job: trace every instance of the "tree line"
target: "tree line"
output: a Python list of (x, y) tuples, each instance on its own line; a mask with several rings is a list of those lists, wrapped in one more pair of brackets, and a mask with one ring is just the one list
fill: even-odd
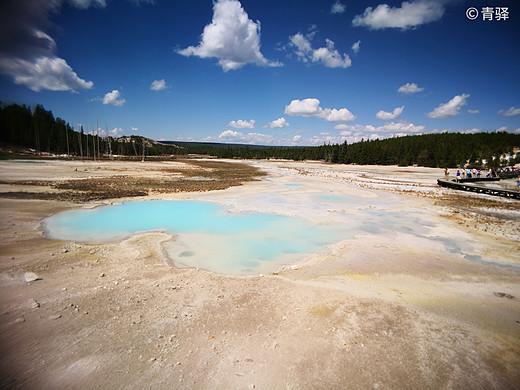
[(170, 154), (182, 154), (187, 152), (174, 145), (165, 145), (141, 136), (133, 136), (113, 137), (98, 131), (87, 134), (81, 125), (78, 132), (61, 118), (55, 118), (52, 111), (45, 110), (43, 106), (37, 105), (32, 109), (26, 105), (11, 104), (9, 105), (0, 105), (0, 142), (4, 145), (30, 149), (37, 154), (52, 154), (72, 156), (88, 159), (99, 159), (111, 155), (132, 156), (138, 158), (144, 156), (154, 156)]
[[(366, 140), (351, 144), (327, 144), (311, 147), (260, 147), (244, 145), (215, 146), (208, 144), (198, 147), (198, 153), (215, 155), (220, 158), (266, 159), (271, 158), (298, 160), (323, 160), (331, 163), (367, 165), (371, 164), (382, 165), (397, 165), (404, 166), (417, 165), (429, 167), (466, 167), (474, 168), (507, 166), (520, 163), (520, 153), (515, 153), (515, 149), (520, 148), (520, 134), (515, 134), (504, 132), (483, 133), (474, 134), (452, 133), (428, 134), (408, 136), (384, 139)], [(509, 160), (504, 156), (510, 156)]]
[[(325, 144), (320, 146), (296, 147), (275, 147), (252, 145), (182, 142), (169, 141), (164, 143), (157, 142), (141, 136), (103, 137), (98, 134), (86, 134), (81, 126), (77, 132), (61, 118), (54, 118), (52, 111), (45, 110), (41, 105), (37, 105), (32, 109), (24, 105), (0, 105), (0, 143), (33, 149), (37, 153), (62, 154), (84, 158), (101, 158), (111, 154), (130, 157), (199, 154), (210, 155), (223, 158), (266, 159), (270, 158), (300, 160), (323, 160), (331, 163), (350, 164), (398, 165), (402, 166), (415, 165), (430, 167), (498, 167), (520, 163), (520, 153), (515, 153), (515, 149), (520, 148), (520, 135), (507, 132), (483, 132), (474, 134), (448, 133), (415, 135), (385, 139), (365, 140), (351, 144)], [(510, 156), (509, 160), (505, 159), (505, 155)]]

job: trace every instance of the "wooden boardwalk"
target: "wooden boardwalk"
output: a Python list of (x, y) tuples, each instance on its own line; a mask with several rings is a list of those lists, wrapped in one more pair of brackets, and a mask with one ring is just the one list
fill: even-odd
[(492, 188), (478, 185), (477, 183), (481, 182), (500, 181), (501, 179), (497, 177), (491, 178), (480, 178), (460, 179), (457, 183), (456, 179), (451, 180), (443, 179), (438, 179), (437, 182), (439, 186), (460, 190), (486, 194), (490, 195), (516, 199), (520, 199), (520, 192), (516, 191), (496, 188)]

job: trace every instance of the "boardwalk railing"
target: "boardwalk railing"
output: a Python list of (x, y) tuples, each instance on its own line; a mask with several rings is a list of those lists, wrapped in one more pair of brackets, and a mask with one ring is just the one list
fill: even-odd
[(445, 179), (438, 179), (437, 182), (439, 186), (460, 190), (486, 194), (495, 196), (499, 196), (516, 199), (520, 199), (520, 192), (512, 190), (493, 188), (482, 186), (475, 184), (479, 182), (500, 181), (502, 178), (496, 177), (484, 178), (473, 178), (461, 179), (457, 182), (455, 179), (451, 180)]

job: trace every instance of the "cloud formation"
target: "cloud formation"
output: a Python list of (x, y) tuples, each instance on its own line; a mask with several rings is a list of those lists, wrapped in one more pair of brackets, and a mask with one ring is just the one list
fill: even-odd
[(320, 101), (315, 98), (309, 98), (301, 100), (292, 100), (290, 104), (285, 107), (285, 113), (292, 116), (316, 117), (320, 117), (323, 110), (320, 106)]
[(290, 124), (286, 121), (284, 117), (281, 117), (277, 119), (270, 122), (266, 125), (263, 127), (272, 128), (282, 128), (290, 126)]
[(449, 117), (454, 116), (459, 114), (463, 106), (467, 105), (466, 99), (470, 97), (469, 93), (456, 96), (448, 102), (440, 105), (431, 112), (426, 115), (431, 118), (440, 119)]
[(520, 115), (520, 108), (511, 107), (507, 110), (501, 110), (497, 113), (504, 116), (511, 117)]
[(70, 3), (74, 6), (79, 9), (86, 9), (90, 7), (92, 5), (103, 8), (104, 7), (106, 7), (108, 1), (104, 0), (69, 0), (69, 4)]
[(321, 117), (327, 121), (330, 122), (348, 122), (352, 121), (356, 118), (349, 110), (345, 108), (337, 109), (333, 109), (325, 108), (327, 109), (323, 109), (323, 113)]
[(443, 3), (435, 0), (413, 0), (401, 2), (401, 7), (391, 7), (386, 4), (380, 4), (375, 9), (371, 7), (367, 7), (362, 15), (356, 15), (351, 23), (355, 26), (366, 27), (373, 30), (389, 28), (398, 28), (402, 30), (407, 30), (418, 26), (424, 24), (439, 20), (444, 15), (444, 8)]
[[(0, 73), (11, 76), (16, 84), (24, 85), (35, 91), (44, 90), (77, 92), (78, 89), (90, 89), (93, 85), (93, 81), (87, 81), (79, 77), (65, 59), (57, 57), (55, 53), (57, 48), (55, 40), (49, 35), (45, 31), (51, 27), (50, 14), (58, 12), (63, 2), (59, 0), (43, 0), (39, 1), (23, 0), (4, 0), (0, 14)], [(87, 6), (86, 1), (71, 1), (72, 5), (79, 7)]]
[(228, 123), (228, 126), (235, 128), (242, 129), (246, 128), (253, 129), (256, 121), (252, 119), (253, 120), (248, 121), (242, 120), (238, 120), (236, 121), (234, 120)]
[(302, 140), (301, 144), (310, 145), (322, 145), (325, 143), (342, 143), (345, 141), (352, 143), (358, 142), (364, 139), (381, 139), (404, 136), (412, 134), (425, 133), (425, 127), (421, 125), (416, 125), (406, 121), (400, 121), (396, 122), (390, 122), (380, 126), (356, 124), (339, 124), (333, 127), (339, 131), (338, 135), (331, 135), (328, 133), (322, 133), (318, 136)]
[(125, 99), (121, 97), (120, 93), (117, 89), (105, 94), (102, 101), (104, 105), (122, 106), (126, 103)]
[(163, 90), (167, 88), (167, 86), (164, 79), (160, 79), (162, 80), (155, 80), (151, 83), (150, 88), (150, 89), (154, 91), (158, 91)]
[(295, 53), (299, 59), (303, 62), (308, 62), (309, 53), (312, 53), (312, 47), (310, 43), (310, 39), (304, 36), (300, 33), (298, 33), (289, 37), (289, 45), (296, 47)]
[[(321, 145), (329, 143), (334, 144), (340, 144), (344, 142), (353, 143), (361, 141), (362, 139), (367, 140), (383, 139), (417, 134), (450, 132), (454, 131), (462, 133), (474, 133), (486, 131), (478, 128), (458, 129), (454, 130), (450, 129), (434, 129), (430, 131), (426, 131), (425, 126), (415, 124), (405, 121), (398, 121), (396, 122), (388, 122), (381, 126), (366, 125), (358, 124), (338, 124), (333, 127), (339, 132), (331, 135), (329, 132), (322, 132), (318, 135), (306, 136), (300, 132), (292, 136), (281, 137), (268, 135), (260, 133), (243, 133), (231, 130), (227, 130), (223, 132), (217, 137), (209, 137), (203, 141), (211, 141), (234, 142), (248, 144), (277, 145)], [(515, 133), (520, 133), (520, 129), (514, 129), (508, 130), (505, 126), (495, 131), (507, 131)]]
[(388, 112), (381, 110), (376, 114), (377, 119), (388, 120), (394, 120), (400, 117), (404, 109), (404, 106), (394, 108), (393, 112)]
[(292, 100), (290, 104), (285, 107), (285, 114), (292, 116), (314, 117), (323, 119), (329, 122), (348, 122), (353, 121), (356, 117), (348, 109), (344, 108), (339, 109), (321, 108), (319, 99), (314, 98), (309, 98), (301, 100)]
[(340, 2), (338, 1), (336, 1), (331, 7), (331, 14), (341, 14), (345, 12), (346, 10), (346, 6)]
[(78, 77), (78, 76), (67, 63), (64, 59), (56, 57), (41, 57), (32, 62), (19, 58), (0, 58), (0, 72), (8, 74), (12, 76), (16, 84), (24, 85), (34, 91), (39, 92), (40, 90), (63, 91), (77, 92), (77, 89), (90, 89), (93, 85), (93, 81), (86, 81)]
[(122, 128), (115, 128), (109, 131), (109, 135), (113, 137), (118, 137), (122, 135), (123, 135), (124, 131)]
[[(422, 125), (416, 125), (407, 121), (400, 120), (386, 123), (380, 126), (357, 124), (338, 124), (333, 127), (338, 132), (334, 134), (327, 132), (322, 132), (318, 135), (306, 136), (301, 131), (292, 136), (274, 136), (256, 132), (244, 133), (238, 131), (230, 130), (223, 131), (218, 137), (209, 137), (203, 141), (211, 141), (232, 142), (248, 144), (275, 145), (321, 145), (329, 143), (334, 144), (340, 144), (344, 142), (353, 143), (365, 140), (383, 139), (417, 134), (450, 132), (473, 133), (486, 131), (478, 128), (458, 129), (434, 129), (429, 131)], [(506, 126), (495, 131), (509, 131), (515, 133), (520, 133), (520, 129), (507, 130)]]
[(411, 94), (420, 92), (424, 90), (424, 88), (416, 86), (418, 85), (414, 83), (406, 83), (406, 84), (399, 87), (398, 92), (400, 93), (407, 94)]
[(359, 40), (353, 44), (351, 48), (355, 54), (359, 54), (358, 53), (360, 49), (360, 47), (361, 41)]
[(205, 26), (202, 34), (201, 43), (197, 46), (190, 46), (177, 52), (184, 56), (196, 56), (202, 58), (218, 58), (218, 63), (225, 72), (232, 70), (238, 69), (246, 64), (251, 63), (261, 66), (282, 66), (277, 62), (272, 62), (267, 60), (260, 51), (260, 21), (255, 22), (249, 19), (248, 15), (243, 8), (240, 2), (236, 0), (217, 0), (213, 6), (213, 18), (211, 23)]
[(220, 133), (218, 137), (208, 137), (203, 141), (215, 142), (215, 141), (231, 143), (235, 143), (255, 145), (274, 145), (279, 146), (283, 145), (287, 146), (308, 145), (315, 144), (312, 140), (307, 138), (303, 138), (301, 134), (297, 134), (292, 136), (283, 137), (256, 132), (243, 133), (243, 132), (231, 130), (227, 130)]
[(333, 41), (329, 39), (326, 39), (326, 47), (322, 47), (317, 49), (313, 49), (310, 42), (314, 34), (309, 34), (305, 37), (302, 33), (298, 33), (289, 37), (289, 45), (296, 48), (295, 54), (297, 55), (298, 59), (304, 62), (312, 61), (313, 62), (320, 62), (325, 66), (331, 68), (347, 68), (351, 66), (351, 58), (346, 54), (341, 55), (337, 49), (335, 49), (335, 45)]
[(366, 125), (354, 124), (355, 125), (342, 124), (334, 126), (334, 130), (340, 130), (343, 135), (347, 135), (363, 133), (385, 133), (404, 134), (411, 134), (424, 132), (425, 126), (420, 125), (418, 126), (406, 121), (400, 121), (396, 122), (392, 122), (386, 123), (381, 126)]
[(331, 68), (335, 68), (339, 67), (343, 68), (347, 68), (351, 66), (351, 60), (349, 56), (344, 53), (342, 58), (340, 53), (335, 49), (335, 45), (333, 41), (329, 39), (326, 39), (326, 47), (324, 47), (314, 50), (312, 54), (312, 62), (322, 62), (324, 66)]
[(263, 145), (267, 145), (276, 144), (278, 141), (278, 139), (272, 136), (260, 133), (243, 133), (236, 131), (230, 130), (226, 130), (219, 134), (218, 139), (221, 141), (226, 142)]

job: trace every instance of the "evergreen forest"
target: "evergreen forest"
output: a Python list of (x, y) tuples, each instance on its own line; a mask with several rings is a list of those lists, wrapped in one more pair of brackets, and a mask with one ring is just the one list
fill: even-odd
[(37, 105), (32, 109), (24, 105), (11, 104), (0, 106), (0, 143), (5, 148), (13, 147), (29, 149), (38, 155), (62, 155), (73, 156), (88, 159), (97, 159), (106, 157), (110, 155), (117, 155), (138, 158), (144, 156), (156, 156), (187, 153), (187, 151), (173, 145), (167, 145), (139, 136), (127, 136), (119, 137), (103, 136), (92, 132), (87, 134), (81, 126), (77, 132), (61, 118), (54, 118), (52, 111), (45, 110), (41, 105)]

